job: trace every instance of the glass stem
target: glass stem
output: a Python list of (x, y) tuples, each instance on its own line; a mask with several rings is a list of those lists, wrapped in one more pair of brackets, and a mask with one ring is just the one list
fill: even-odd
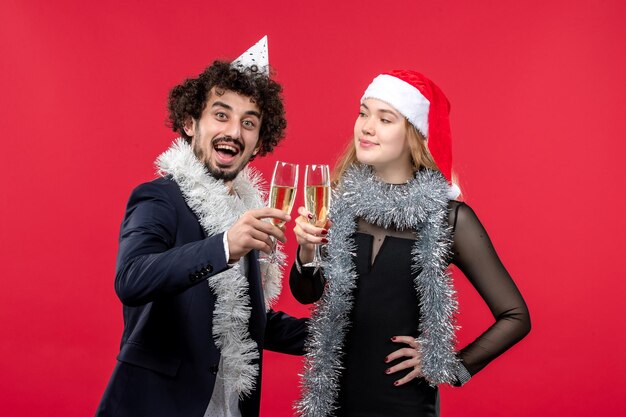
[(314, 259), (314, 263), (318, 266), (321, 262), (321, 245), (317, 244), (318, 245), (315, 245)]

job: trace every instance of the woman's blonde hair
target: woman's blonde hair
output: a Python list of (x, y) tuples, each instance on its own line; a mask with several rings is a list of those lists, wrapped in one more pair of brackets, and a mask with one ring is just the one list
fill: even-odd
[[(423, 135), (405, 118), (404, 119), (413, 168), (414, 172), (424, 167), (434, 170), (439, 171), (439, 170), (427, 146), (426, 141)], [(354, 164), (360, 164), (356, 157), (356, 149), (353, 137), (349, 142), (344, 152), (338, 160), (333, 171), (332, 178), (333, 185), (336, 186), (347, 169)]]

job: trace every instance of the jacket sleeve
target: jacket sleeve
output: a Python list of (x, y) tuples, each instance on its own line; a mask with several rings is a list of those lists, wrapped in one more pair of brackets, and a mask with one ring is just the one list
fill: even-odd
[(143, 305), (159, 298), (178, 294), (210, 277), (227, 269), (227, 262), (221, 234), (179, 246), (176, 245), (178, 215), (171, 199), (163, 187), (153, 183), (145, 183), (136, 188), (131, 195), (120, 233), (119, 248), (116, 267), (115, 290), (122, 303), (129, 306)]
[(531, 325), (528, 309), (523, 298), (511, 277), (500, 260), (484, 228), (473, 210), (465, 204), (461, 204), (456, 210), (453, 244), (453, 263), (462, 271), (486, 303), (494, 317), (494, 323), (482, 334), (458, 353), (466, 369), (472, 376), (528, 334)]
[(295, 318), (283, 312), (277, 312), (270, 310), (267, 314), (267, 322), (265, 334), (265, 349), (281, 353), (296, 355), (304, 355), (304, 343), (307, 335), (308, 323), (308, 319), (304, 318)]

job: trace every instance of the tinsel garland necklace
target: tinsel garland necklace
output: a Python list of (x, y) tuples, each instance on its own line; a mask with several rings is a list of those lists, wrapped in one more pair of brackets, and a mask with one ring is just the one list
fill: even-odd
[(422, 375), (431, 385), (456, 382), (455, 372), (459, 362), (455, 355), (455, 329), (454, 316), (457, 310), (457, 303), (451, 279), (446, 270), (451, 243), (451, 231), (447, 222), (449, 184), (439, 172), (426, 169), (420, 170), (406, 185), (396, 186), (381, 182), (368, 166), (352, 166), (346, 172), (333, 196), (330, 216), (333, 222), (328, 235), (327, 264), (323, 271), (327, 282), (322, 298), (316, 305), (312, 315), (306, 349), (304, 373), (301, 380), (303, 395), (296, 405), (298, 414), (308, 417), (326, 417), (333, 414), (338, 393), (342, 366), (343, 347), (350, 322), (350, 314), (353, 304), (353, 293), (358, 279), (354, 260), (356, 247), (352, 234), (356, 231), (358, 218), (385, 228), (411, 229), (416, 231), (416, 241), (412, 249), (412, 268), (417, 275), (414, 280), (420, 304), (419, 335), (418, 339), (422, 356)]
[[(265, 198), (259, 187), (261, 181), (260, 176), (248, 168), (242, 170), (232, 183), (232, 191), (225, 185), (224, 181), (216, 179), (208, 173), (204, 165), (196, 158), (190, 145), (179, 137), (169, 149), (158, 157), (156, 164), (160, 175), (171, 175), (173, 180), (177, 183), (187, 204), (194, 213), (209, 237), (228, 230), (246, 210), (265, 207)], [(259, 369), (258, 364), (252, 363), (260, 357), (256, 342), (251, 339), (248, 328), (251, 311), (247, 277), (243, 275), (239, 263), (229, 269), (208, 279), (208, 284), (216, 299), (213, 315), (213, 325), (212, 334), (223, 359), (223, 375), (227, 389), (234, 390), (241, 397), (248, 395), (254, 388)], [(281, 292), (281, 275), (280, 266), (270, 264), (263, 277), (263, 288), (266, 307), (268, 310)]]

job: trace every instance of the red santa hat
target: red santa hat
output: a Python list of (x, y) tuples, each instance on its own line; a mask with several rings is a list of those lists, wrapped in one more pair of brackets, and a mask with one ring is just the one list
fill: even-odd
[(392, 106), (406, 118), (427, 140), (427, 146), (439, 169), (451, 185), (449, 195), (451, 199), (457, 198), (461, 191), (458, 186), (452, 183), (452, 168), (451, 135), (449, 117), (450, 105), (448, 100), (440, 88), (421, 73), (410, 70), (393, 70), (377, 76), (366, 89), (361, 101), (370, 98), (378, 99), (387, 103)]

